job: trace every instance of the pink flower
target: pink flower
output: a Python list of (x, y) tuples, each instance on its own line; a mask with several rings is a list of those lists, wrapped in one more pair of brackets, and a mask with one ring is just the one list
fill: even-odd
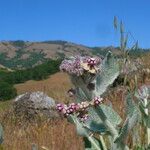
[(66, 60), (63, 61), (60, 66), (60, 70), (66, 72), (68, 72), (70, 74), (74, 74), (78, 76), (82, 75), (83, 73), (83, 68), (81, 66), (82, 57), (76, 56), (74, 59)]
[(102, 103), (103, 99), (99, 97), (95, 97), (93, 101), (94, 101), (94, 105), (98, 105)]
[(81, 122), (84, 122), (88, 120), (89, 116), (88, 114), (82, 114), (84, 115), (80, 116), (80, 118), (79, 118)]
[(57, 104), (56, 107), (57, 110), (61, 112), (63, 110), (64, 106), (64, 104)]
[(66, 72), (70, 74), (74, 74), (78, 76), (79, 76), (83, 75), (84, 71), (87, 71), (94, 74), (99, 70), (99, 65), (102, 61), (102, 59), (98, 57), (86, 57), (76, 56), (76, 57), (66, 60), (63, 61), (60, 66), (60, 70)]

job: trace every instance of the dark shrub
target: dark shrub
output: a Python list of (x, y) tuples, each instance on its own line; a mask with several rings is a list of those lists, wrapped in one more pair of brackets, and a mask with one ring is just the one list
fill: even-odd
[(0, 82), (0, 100), (6, 100), (14, 98), (17, 94), (17, 92), (15, 88), (13, 87), (14, 86), (6, 82)]

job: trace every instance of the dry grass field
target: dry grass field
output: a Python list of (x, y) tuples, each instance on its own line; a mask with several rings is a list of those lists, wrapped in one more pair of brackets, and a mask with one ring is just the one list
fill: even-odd
[[(4, 142), (3, 146), (4, 150), (31, 150), (32, 144), (37, 144), (39, 150), (83, 150), (83, 143), (82, 138), (77, 135), (74, 126), (66, 121), (65, 119), (61, 120), (42, 121), (37, 123), (27, 124), (23, 122), (17, 122), (11, 113), (8, 109), (9, 107), (11, 110), (11, 101), (6, 102), (0, 102), (0, 109), (1, 115), (0, 119), (4, 126)], [(60, 102), (67, 102), (72, 100), (66, 94), (68, 89), (72, 86), (69, 79), (68, 75), (63, 73), (57, 73), (51, 76), (47, 79), (42, 81), (29, 81), (25, 83), (15, 85), (19, 95), (26, 92), (37, 91), (43, 91), (51, 97)], [(124, 106), (124, 89), (118, 88), (114, 92), (110, 92), (104, 102), (108, 104), (111, 102), (113, 106), (119, 113), (123, 118)], [(148, 55), (145, 60), (146, 67), (150, 67), (148, 61), (149, 57)]]
[[(7, 101), (9, 102), (1, 102), (1, 103), (4, 107), (0, 110), (2, 115), (5, 133), (4, 137), (5, 137), (4, 143), (3, 145), (4, 149), (9, 150), (30, 150), (32, 145), (33, 144), (37, 144), (40, 150), (44, 149), (49, 150), (79, 150), (83, 149), (83, 146), (82, 139), (76, 134), (74, 126), (66, 121), (67, 120), (53, 120), (46, 122), (41, 122), (30, 124), (25, 124), (21, 122), (14, 123), (15, 121), (11, 112), (7, 111), (7, 109), (10, 108), (11, 101)], [(17, 88), (18, 94), (20, 94), (31, 91), (43, 91), (53, 98), (59, 101), (66, 102), (70, 100), (66, 93), (67, 91), (71, 86), (71, 84), (67, 75), (62, 73), (57, 73), (49, 78), (49, 79), (41, 81), (29, 81), (24, 84), (19, 84), (15, 86)], [(5, 113), (7, 112), (9, 117), (7, 117), (3, 118), (3, 112)]]

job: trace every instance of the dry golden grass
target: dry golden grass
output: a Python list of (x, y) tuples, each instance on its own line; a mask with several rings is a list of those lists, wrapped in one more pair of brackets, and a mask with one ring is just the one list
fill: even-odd
[(19, 84), (15, 85), (15, 86), (19, 95), (20, 94), (27, 92), (40, 91), (46, 92), (45, 93), (56, 100), (60, 101), (65, 102), (69, 100), (69, 97), (67, 96), (67, 92), (72, 86), (72, 85), (67, 74), (63, 73), (56, 73), (55, 75), (49, 76), (51, 77), (47, 79), (42, 81), (29, 81), (25, 83), (21, 84)]
[(70, 125), (67, 121), (63, 120), (58, 120), (60, 121), (54, 120), (56, 121), (51, 120), (53, 121), (48, 122), (29, 124), (27, 126), (11, 123), (10, 121), (5, 124), (5, 137), (3, 146), (5, 150), (30, 150), (33, 144), (35, 144), (38, 146), (39, 150), (44, 150), (43, 146), (44, 147), (48, 149), (46, 150), (71, 150), (69, 149), (76, 150), (82, 150), (83, 148), (83, 146), (82, 139), (76, 135), (75, 129), (73, 125)]
[[(5, 150), (30, 150), (33, 143), (38, 144), (39, 150), (45, 150), (41, 147), (45, 147), (49, 150), (82, 150), (83, 148), (83, 144), (82, 139), (78, 136), (76, 134), (75, 127), (71, 124), (69, 123), (65, 120), (53, 120), (49, 122), (42, 122), (38, 124), (36, 123), (29, 124), (23, 125), (23, 122), (15, 124), (15, 117), (13, 120), (13, 114), (7, 114), (4, 120), (3, 118), (3, 123), (5, 131), (5, 138), (3, 146)], [(49, 95), (50, 96), (59, 101), (66, 102), (70, 100), (66, 93), (66, 92), (71, 86), (71, 84), (67, 75), (63, 73), (57, 73), (49, 78), (49, 79), (41, 81), (29, 81), (23, 84), (21, 84), (15, 85), (19, 95), (20, 94), (27, 92), (36, 91), (43, 91)], [(10, 102), (6, 102), (6, 104), (0, 103), (5, 106), (5, 105)], [(12, 117), (9, 116), (12, 115)]]

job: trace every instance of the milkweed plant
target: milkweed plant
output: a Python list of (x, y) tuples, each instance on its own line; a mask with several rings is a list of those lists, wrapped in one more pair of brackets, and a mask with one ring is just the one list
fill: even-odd
[[(107, 91), (109, 87), (118, 77), (122, 73), (127, 77), (128, 72), (132, 73), (132, 69), (135, 70), (135, 66), (132, 67), (133, 63), (129, 59), (129, 52), (126, 48), (127, 44), (128, 34), (125, 35), (122, 21), (120, 24), (120, 49), (123, 53), (123, 58), (118, 58), (114, 56), (112, 52), (108, 52), (105, 57), (77, 56), (66, 59), (61, 63), (60, 68), (61, 71), (68, 73), (69, 76), (74, 86), (73, 88), (68, 91), (69, 95), (74, 98), (75, 103), (65, 104), (57, 104), (56, 108), (63, 116), (67, 118), (69, 122), (74, 123), (78, 134), (83, 137), (85, 145), (85, 150), (130, 150), (127, 140), (128, 136), (132, 137), (133, 144), (137, 149), (140, 148), (140, 150), (148, 150), (150, 147), (150, 118), (149, 114), (150, 98), (150, 86), (143, 86), (139, 88), (137, 84), (132, 92), (129, 87), (125, 99), (125, 114), (126, 118), (122, 119), (118, 113), (114, 110), (112, 106), (104, 104), (104, 100), (103, 96)], [(140, 137), (138, 132), (140, 128), (144, 128), (145, 142), (143, 146), (141, 142), (138, 141)], [(118, 28), (117, 18), (115, 16), (114, 21), (114, 26), (117, 31)], [(137, 42), (131, 49), (137, 49)], [(135, 83), (137, 83), (137, 78), (135, 74)], [(127, 64), (132, 64), (130, 66)]]
[[(75, 124), (77, 131), (79, 135), (84, 137), (86, 150), (128, 150), (129, 148), (126, 141), (129, 134), (132, 129), (139, 123), (143, 123), (147, 131), (147, 147), (150, 142), (150, 132), (149, 128), (150, 122), (150, 118), (148, 113), (148, 107), (150, 104), (149, 100), (150, 88), (144, 86), (137, 90), (133, 93), (129, 92), (126, 97), (126, 118), (124, 122), (116, 111), (110, 106), (104, 104), (103, 94), (107, 91), (107, 89), (114, 81), (119, 75), (121, 71), (119, 61), (115, 58), (111, 52), (107, 52), (109, 53), (103, 58), (99, 57), (88, 57), (82, 56), (72, 57), (63, 61), (60, 66), (60, 70), (68, 73), (73, 84), (74, 88), (70, 89), (67, 93), (71, 96), (75, 98), (75, 102), (67, 105), (65, 104), (57, 104), (56, 108), (59, 112), (71, 122)], [(137, 101), (133, 100), (133, 96), (139, 100)], [(108, 140), (105, 139), (108, 138)]]

